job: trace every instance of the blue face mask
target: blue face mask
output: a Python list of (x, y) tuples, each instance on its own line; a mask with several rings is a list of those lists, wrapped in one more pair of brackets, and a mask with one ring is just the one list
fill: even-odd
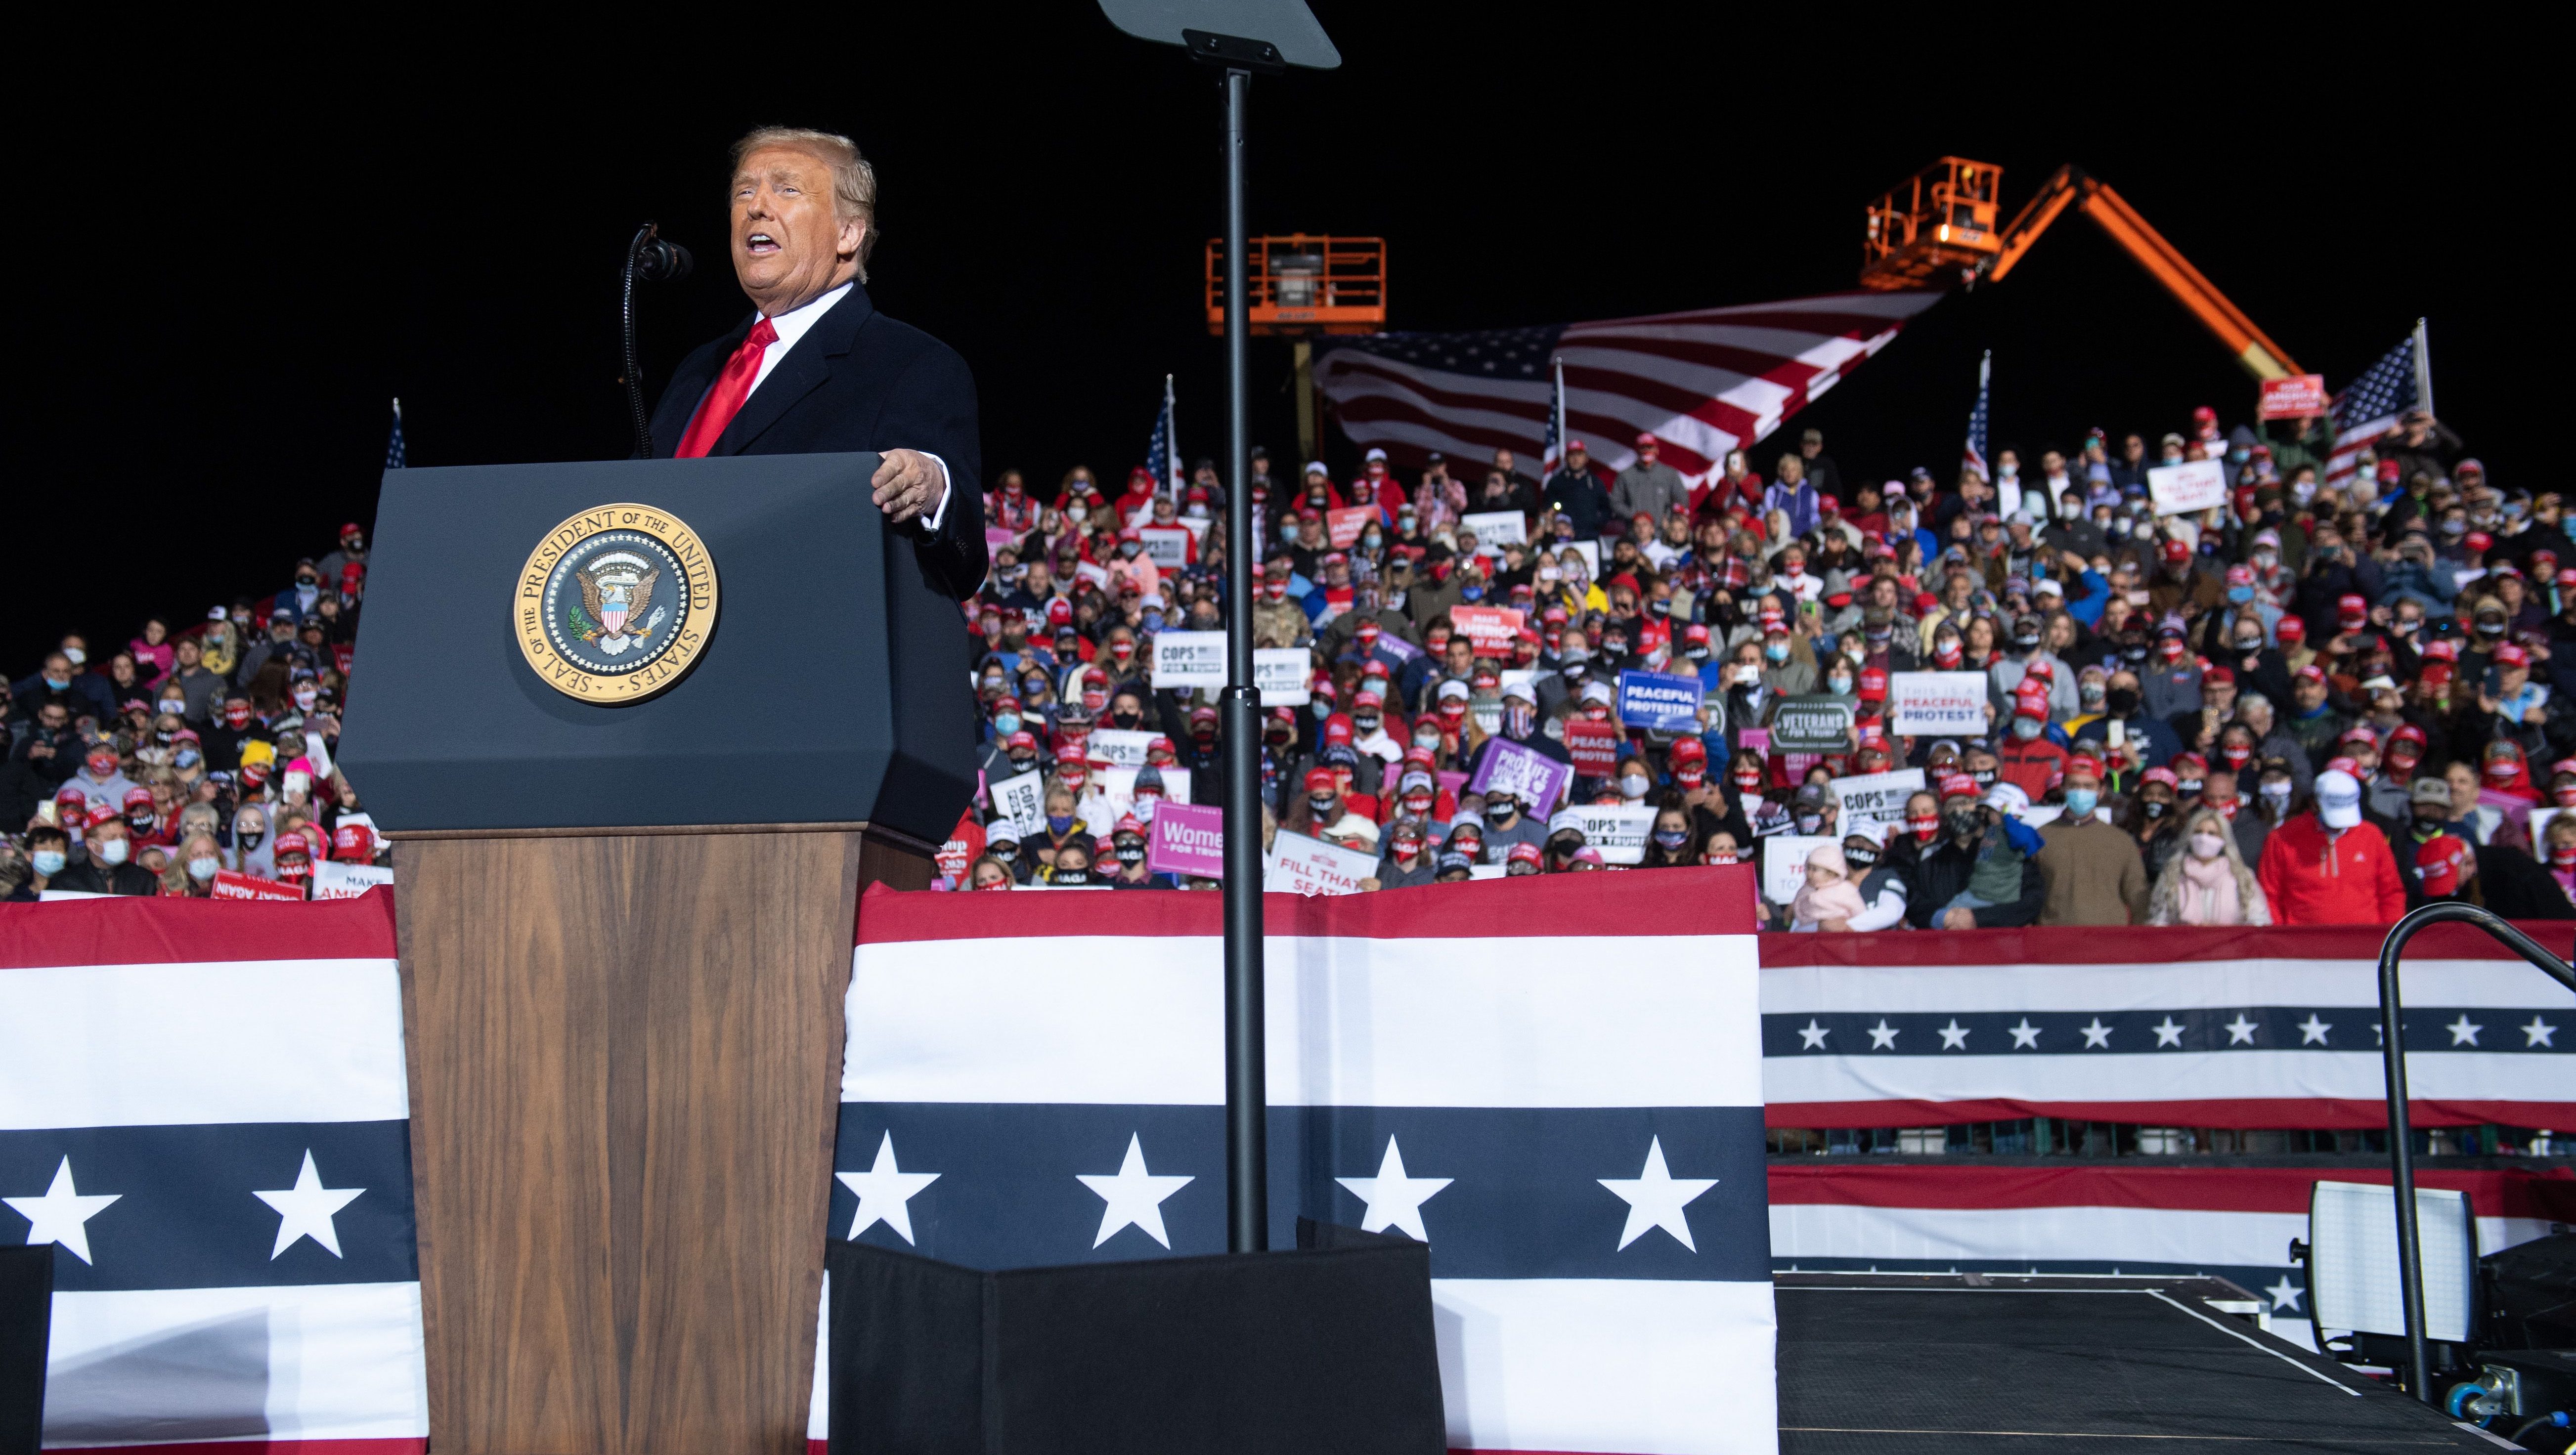
[(1484, 594), (1484, 587), (1476, 584), (1469, 584), (1462, 588), (1462, 596), (1465, 601), (1480, 601)]
[(61, 873), (66, 865), (66, 855), (62, 850), (36, 850), (30, 857), (35, 873), (49, 879)]
[(56, 692), (67, 690), (69, 683), (69, 678), (57, 678), (48, 676), (43, 679), (49, 690)]
[(1765, 659), (1776, 664), (1787, 661), (1790, 654), (1789, 647), (1784, 643), (1774, 643), (1765, 645), (1764, 652)]
[(1050, 832), (1056, 834), (1062, 834), (1069, 830), (1075, 820), (1069, 815), (1047, 815), (1047, 822)]
[(997, 735), (1006, 736), (1019, 730), (1023, 722), (1018, 714), (1006, 713), (995, 716), (993, 726)]
[(2064, 795), (2065, 817), (2078, 820), (2091, 817), (2098, 807), (2098, 794), (2096, 790), (2085, 790), (2067, 789)]
[(2254, 594), (2253, 588), (2249, 586), (2238, 586), (2228, 588), (2226, 595), (2230, 602), (2240, 604), (2250, 602)]

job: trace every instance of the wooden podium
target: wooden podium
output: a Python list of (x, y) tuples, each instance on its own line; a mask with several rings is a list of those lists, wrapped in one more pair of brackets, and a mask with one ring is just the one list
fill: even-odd
[[(359, 654), (372, 667), (353, 701), (341, 754), (394, 847), (432, 1448), (443, 1455), (590, 1455), (733, 1451), (801, 1455), (807, 1435), (855, 905), (867, 882), (919, 889), (971, 791), (972, 706), (958, 609), (933, 595), (869, 501), (870, 455), (388, 471)], [(645, 701), (594, 703), (557, 691), (514, 641), (518, 579), (533, 546), (568, 517), (614, 502), (683, 522), (721, 580), (720, 607), (686, 676)], [(818, 642), (817, 601), (832, 601), (840, 623)]]

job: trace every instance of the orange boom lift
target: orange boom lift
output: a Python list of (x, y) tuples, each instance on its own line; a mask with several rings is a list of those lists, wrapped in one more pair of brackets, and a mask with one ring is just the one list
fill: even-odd
[[(1300, 458), (1315, 459), (1321, 415), (1312, 381), (1312, 335), (1362, 335), (1382, 331), (1387, 323), (1386, 247), (1384, 238), (1297, 234), (1246, 238), (1248, 326), (1252, 336), (1281, 335), (1292, 337)], [(1222, 238), (1207, 243), (1205, 308), (1210, 334), (1224, 333), (1224, 252)]]
[(1936, 288), (2002, 281), (2045, 230), (2071, 207), (2079, 208), (2209, 328), (2256, 380), (2272, 380), (2305, 372), (2156, 231), (2115, 190), (2071, 165), (2060, 167), (2009, 223), (1996, 227), (1999, 167), (1956, 157), (1942, 157), (1868, 206), (1861, 286), (1881, 290)]

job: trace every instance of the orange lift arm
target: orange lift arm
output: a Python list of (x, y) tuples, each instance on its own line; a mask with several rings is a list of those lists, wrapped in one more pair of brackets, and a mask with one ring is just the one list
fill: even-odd
[(1989, 282), (2003, 279), (2043, 232), (2071, 206), (2077, 206), (2208, 327), (2258, 381), (2282, 378), (2303, 373), (2291, 358), (2195, 268), (2112, 188), (2070, 165), (2059, 168), (2003, 231), (2000, 250), (1977, 265), (1977, 276)]

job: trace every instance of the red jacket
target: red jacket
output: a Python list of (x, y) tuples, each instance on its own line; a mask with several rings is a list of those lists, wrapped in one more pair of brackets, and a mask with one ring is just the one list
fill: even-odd
[(2398, 920), (2406, 910), (2405, 892), (2392, 849), (2383, 833), (2366, 822), (2331, 836), (2313, 812), (2286, 821), (2266, 838), (2256, 874), (2275, 925), (2351, 924), (2385, 926)]
[(2043, 736), (2025, 742), (2007, 737), (1998, 751), (1998, 780), (2019, 786), (2033, 803), (2037, 803), (2062, 778), (2068, 755), (2066, 750)]

